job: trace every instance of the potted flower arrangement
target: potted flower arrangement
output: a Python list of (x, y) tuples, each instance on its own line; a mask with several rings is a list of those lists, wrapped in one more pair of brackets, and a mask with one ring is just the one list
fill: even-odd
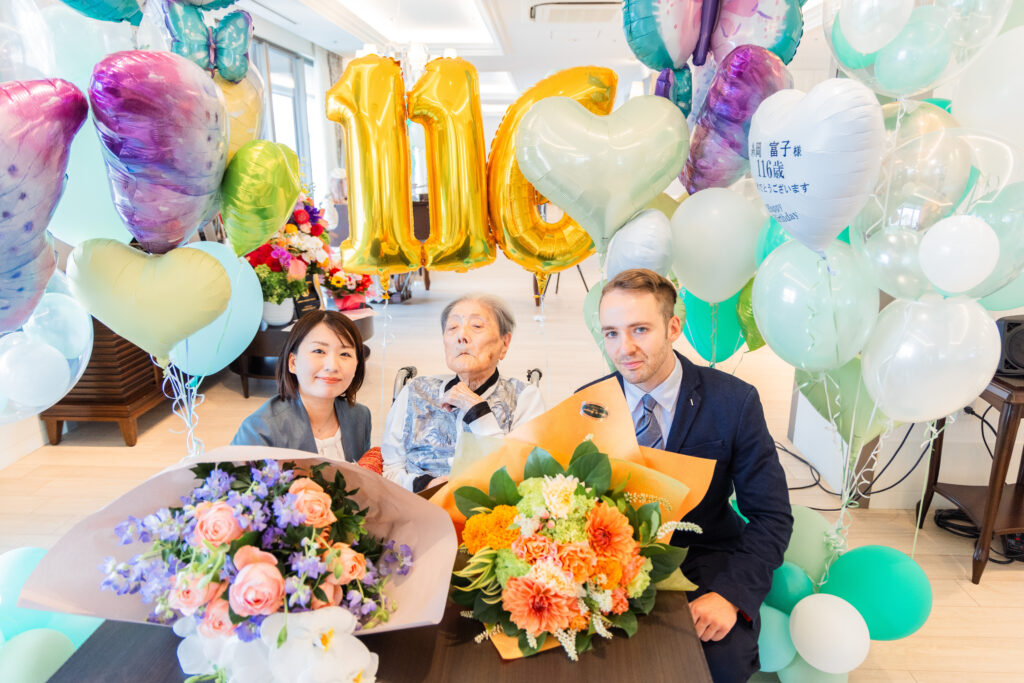
[(352, 310), (360, 308), (365, 304), (366, 294), (372, 284), (372, 276), (347, 273), (337, 266), (332, 266), (324, 277), (323, 284), (326, 289), (331, 292), (332, 296), (339, 311)]
[(281, 325), (289, 323), (294, 316), (295, 299), (308, 295), (311, 287), (315, 287), (313, 279), (316, 274), (325, 273), (330, 266), (328, 227), (322, 216), (322, 212), (312, 204), (307, 195), (301, 193), (294, 209), (286, 224), (268, 242), (249, 254), (247, 258), (259, 277), (263, 291), (264, 301), (264, 320), (270, 325)]

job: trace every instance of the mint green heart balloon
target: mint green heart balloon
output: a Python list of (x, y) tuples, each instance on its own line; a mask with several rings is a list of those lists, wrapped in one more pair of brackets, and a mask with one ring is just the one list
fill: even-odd
[(861, 361), (859, 356), (839, 367), (820, 374), (797, 370), (794, 376), (800, 391), (823, 418), (834, 421), (840, 437), (850, 445), (850, 458), (856, 460), (863, 446), (895, 425), (893, 421), (875, 406), (862, 378)]
[(731, 298), (716, 304), (709, 304), (687, 291), (683, 298), (686, 314), (683, 331), (686, 338), (702, 358), (709, 362), (715, 363), (727, 360), (743, 346), (743, 333), (737, 313), (737, 306), (742, 291), (737, 293)]
[(295, 206), (300, 190), (297, 155), (285, 145), (263, 140), (254, 140), (242, 146), (235, 155), (228, 166), (221, 185), (222, 201), (222, 216), (228, 238), (236, 254), (241, 256), (254, 250), (266, 242), (284, 225)]
[(789, 616), (779, 610), (764, 604), (760, 608), (761, 627), (758, 638), (758, 653), (761, 665), (761, 671), (768, 672), (777, 672), (789, 665), (796, 655), (796, 650), (789, 632)]
[(523, 118), (516, 134), (516, 159), (523, 174), (541, 194), (563, 210), (586, 230), (600, 253), (604, 253), (613, 234), (636, 213), (662, 192), (681, 171), (688, 155), (689, 137), (685, 116), (667, 99), (654, 96), (635, 97), (609, 115), (599, 116), (591, 113), (576, 101), (565, 97), (545, 98), (534, 104)]
[(599, 317), (599, 304), (601, 297), (601, 293), (606, 281), (602, 280), (591, 287), (584, 300), (583, 313), (586, 324), (610, 371), (614, 373), (615, 367), (605, 350)]
[(792, 506), (794, 524), (789, 543), (784, 555), (784, 560), (795, 564), (805, 571), (813, 583), (820, 582), (831, 554), (827, 540), (834, 527), (819, 513), (804, 506)]

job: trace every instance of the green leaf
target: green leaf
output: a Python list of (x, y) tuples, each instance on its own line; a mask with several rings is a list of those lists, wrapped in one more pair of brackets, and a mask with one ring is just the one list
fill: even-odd
[(238, 549), (246, 545), (257, 545), (260, 541), (260, 533), (256, 531), (250, 531), (245, 533), (230, 544), (228, 554), (233, 557)]
[(592, 440), (584, 440), (575, 448), (570, 461), (570, 466), (577, 458), (587, 454), (599, 452), (599, 450)]
[(644, 615), (649, 614), (655, 604), (657, 591), (653, 583), (637, 598), (629, 600), (629, 604), (632, 610)]
[(313, 595), (319, 600), (325, 603), (329, 603), (330, 601), (327, 596), (322, 587), (323, 586), (317, 585), (313, 590)]
[(624, 479), (615, 486), (610, 493), (611, 496), (615, 497), (620, 495), (625, 489), (628, 484), (630, 477), (631, 476), (627, 474), (626, 478)]
[(530, 647), (530, 646), (527, 640), (526, 632), (524, 631), (519, 635), (518, 642), (520, 650), (524, 656), (531, 656), (537, 654), (542, 646), (543, 646), (547, 635), (546, 633), (542, 633), (536, 638), (537, 648)]
[(637, 631), (638, 627), (636, 615), (632, 611), (627, 611), (622, 614), (609, 617), (612, 626), (623, 630), (626, 634), (630, 639)]
[(473, 608), (473, 614), (474, 618), (487, 624), (494, 624), (499, 622), (503, 611), (500, 604), (491, 604), (486, 601), (483, 592), (479, 591), (476, 596)]
[(498, 623), (500, 624), (504, 633), (510, 637), (516, 638), (516, 637), (525, 632), (517, 626), (511, 619), (510, 615), (504, 610), (502, 610), (500, 619)]
[(535, 447), (528, 457), (524, 470), (524, 479), (527, 479), (546, 476), (553, 476), (566, 473), (559, 463), (547, 452), (539, 448)]
[(593, 649), (592, 642), (593, 634), (586, 631), (582, 631), (576, 634), (576, 650), (578, 654), (586, 652)]
[(585, 482), (587, 486), (591, 487), (597, 495), (603, 494), (610, 487), (612, 470), (608, 456), (602, 453), (595, 451), (574, 456), (568, 467), (568, 474), (572, 475)]
[(454, 492), (454, 497), (458, 510), (468, 518), (478, 513), (476, 508), (485, 508), (489, 510), (493, 508), (495, 503), (489, 496), (475, 487), (467, 486), (462, 486)]
[(522, 497), (518, 492), (516, 485), (508, 473), (506, 467), (502, 467), (493, 474), (490, 480), (489, 487), (489, 495), (498, 505), (509, 505), (514, 506), (520, 501)]
[(246, 617), (241, 616), (234, 612), (229, 604), (229, 620), (233, 625), (237, 625), (245, 621)]
[(282, 626), (277, 638), (276, 644), (278, 648), (282, 647), (286, 641), (288, 636), (287, 631), (287, 624)]
[(641, 534), (641, 544), (645, 545), (651, 542), (656, 535), (661, 523), (661, 516), (659, 503), (655, 502), (644, 504), (637, 512), (638, 519), (643, 523), (646, 523), (648, 530), (647, 535)]
[(641, 548), (641, 555), (650, 558), (653, 566), (650, 575), (652, 583), (657, 583), (667, 578), (679, 567), (686, 557), (688, 549), (664, 544), (657, 543)]
[(479, 591), (474, 591), (452, 590), (450, 597), (453, 602), (461, 607), (470, 608), (470, 609), (475, 605), (476, 596)]

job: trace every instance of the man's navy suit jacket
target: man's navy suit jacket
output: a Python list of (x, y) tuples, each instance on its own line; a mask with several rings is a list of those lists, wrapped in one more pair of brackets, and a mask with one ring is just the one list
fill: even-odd
[[(676, 351), (683, 369), (680, 391), (665, 450), (716, 461), (713, 478), (703, 501), (683, 519), (700, 525), (704, 533), (676, 532), (672, 540), (673, 545), (689, 546), (694, 554), (704, 549), (732, 553), (724, 569), (705, 588), (723, 596), (751, 619), (757, 619), (760, 606), (771, 587), (773, 572), (781, 564), (792, 532), (793, 520), (785, 475), (766, 424), (760, 399), (754, 387), (724, 372), (694, 364)], [(749, 521), (746, 525), (728, 502), (735, 487), (739, 509)], [(616, 372), (592, 383), (615, 377), (622, 387), (622, 375)]]

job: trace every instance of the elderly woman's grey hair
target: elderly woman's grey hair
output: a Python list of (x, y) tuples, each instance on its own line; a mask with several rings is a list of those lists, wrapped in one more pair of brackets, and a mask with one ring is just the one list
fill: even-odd
[(441, 327), (443, 332), (446, 327), (448, 317), (455, 306), (466, 301), (476, 301), (488, 308), (493, 315), (498, 325), (499, 333), (502, 337), (512, 333), (515, 327), (515, 320), (513, 315), (505, 302), (493, 295), (478, 293), (471, 293), (462, 296), (452, 301), (444, 308), (441, 314)]

